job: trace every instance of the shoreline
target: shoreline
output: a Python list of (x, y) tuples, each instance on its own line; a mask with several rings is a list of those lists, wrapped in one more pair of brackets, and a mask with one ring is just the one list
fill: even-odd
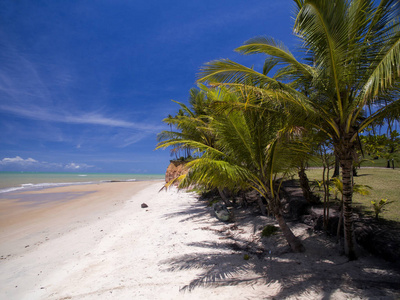
[(23, 252), (23, 249), (41, 243), (41, 241), (50, 239), (49, 235), (54, 236), (59, 235), (51, 231), (61, 231), (72, 230), (80, 224), (90, 223), (95, 219), (94, 215), (99, 214), (110, 213), (118, 209), (136, 193), (145, 187), (154, 183), (151, 181), (139, 181), (135, 182), (108, 183), (73, 185), (62, 186), (29, 191), (8, 193), (0, 202), (0, 257), (8, 257), (7, 251), (16, 253)]
[[(193, 194), (179, 191), (174, 188), (159, 192), (164, 180), (159, 182), (104, 183), (97, 185), (63, 187), (32, 193), (38, 195), (61, 193), (81, 193), (76, 198), (63, 202), (54, 203), (44, 202), (37, 212), (29, 211), (30, 219), (21, 216), (6, 226), (0, 228), (0, 283), (2, 287), (2, 298), (7, 299), (202, 299), (273, 299), (322, 299), (373, 298), (396, 299), (399, 294), (400, 273), (392, 269), (391, 264), (367, 255), (356, 261), (348, 262), (345, 257), (340, 255), (332, 242), (321, 234), (311, 234), (304, 224), (290, 224), (295, 234), (303, 240), (307, 250), (303, 253), (288, 253), (282, 234), (278, 234), (267, 239), (260, 239), (261, 228), (267, 224), (275, 224), (275, 220), (260, 215), (238, 213), (235, 224), (219, 222), (214, 216), (211, 208)], [(149, 207), (141, 208), (141, 203), (146, 203)], [(256, 251), (262, 248), (267, 249), (262, 253)], [(250, 258), (244, 259), (246, 253)]]
[(98, 184), (107, 183), (126, 182), (130, 182), (153, 181), (158, 181), (163, 179), (154, 179), (150, 180), (146, 179), (133, 179), (131, 180), (103, 180), (99, 181), (79, 182), (72, 182), (46, 183), (30, 184), (32, 183), (21, 184), (21, 186), (14, 186), (0, 189), (0, 199), (5, 198), (8, 194), (17, 193), (32, 192), (61, 187), (73, 186), (78, 185), (85, 185)]
[(56, 187), (75, 185), (100, 184), (100, 183), (115, 182), (155, 181), (166, 178), (164, 174), (129, 174), (107, 173), (88, 173), (84, 174), (80, 173), (55, 173), (37, 172), (39, 173), (31, 172), (22, 173), (16, 172), (0, 172), (0, 199), (4, 197), (3, 194), (16, 192), (33, 191)]

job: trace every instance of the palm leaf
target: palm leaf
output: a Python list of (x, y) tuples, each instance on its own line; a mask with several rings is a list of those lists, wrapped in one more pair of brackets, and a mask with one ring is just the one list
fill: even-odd
[(274, 62), (277, 63), (289, 64), (293, 66), (297, 71), (302, 73), (304, 77), (312, 78), (312, 69), (307, 65), (298, 62), (291, 52), (280, 42), (278, 42), (271, 38), (263, 37), (257, 37), (249, 40), (242, 46), (241, 46), (234, 50), (243, 54), (252, 54), (261, 53), (273, 56), (274, 58)]
[(274, 79), (256, 71), (255, 70), (234, 62), (227, 59), (213, 61), (208, 63), (200, 69), (199, 77), (198, 82), (221, 83), (238, 83), (246, 85), (251, 85), (263, 87), (267, 87), (273, 89), (281, 89), (297, 93), (297, 91), (291, 87)]
[[(340, 62), (339, 57), (345, 57), (345, 55), (339, 55), (340, 47), (343, 42), (340, 37), (341, 28), (345, 23), (340, 24), (340, 20), (334, 18), (340, 15), (339, 11), (343, 11), (343, 17), (345, 14), (345, 9), (339, 5), (345, 5), (342, 1), (329, 2), (318, 0), (307, 0), (302, 6), (295, 21), (295, 32), (303, 38), (307, 45), (312, 50), (315, 55), (316, 63), (322, 68), (330, 72), (331, 83), (336, 93), (336, 101), (332, 103), (337, 110), (340, 117), (343, 118), (343, 100), (340, 94), (340, 80), (339, 76)], [(336, 32), (331, 32), (332, 28), (336, 28)]]
[(400, 75), (400, 25), (397, 25), (397, 27), (393, 29), (396, 32), (389, 40), (382, 44), (383, 45), (382, 49), (375, 59), (375, 61), (372, 65), (369, 74), (371, 75), (367, 79), (363, 89), (364, 98), (367, 100), (372, 96), (376, 96), (379, 93), (387, 88), (392, 85), (396, 77), (398, 78)]

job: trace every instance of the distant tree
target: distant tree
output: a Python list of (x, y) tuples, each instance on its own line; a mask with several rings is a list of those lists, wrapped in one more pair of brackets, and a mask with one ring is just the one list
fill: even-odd
[(366, 153), (374, 158), (380, 158), (378, 157), (384, 158), (387, 162), (387, 168), (394, 168), (394, 161), (398, 162), (400, 159), (399, 154), (400, 156), (400, 138), (398, 132), (394, 130), (390, 132), (389, 138), (386, 134), (378, 135), (364, 135), (360, 137), (363, 146)]

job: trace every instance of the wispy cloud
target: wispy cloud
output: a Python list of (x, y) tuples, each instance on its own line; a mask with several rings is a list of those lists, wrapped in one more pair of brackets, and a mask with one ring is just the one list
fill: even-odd
[(82, 163), (84, 164), (70, 163), (66, 165), (65, 164), (65, 169), (76, 170), (80, 170), (85, 169), (92, 168), (95, 166), (91, 165), (89, 165)]
[[(19, 51), (18, 47), (13, 47), (13, 43), (6, 36), (0, 32), (2, 51), (0, 55), (0, 63), (4, 66), (0, 70), (0, 112), (9, 115), (13, 115), (23, 119), (47, 122), (53, 123), (52, 131), (58, 131), (57, 136), (69, 135), (73, 133), (78, 140), (94, 140), (83, 136), (84, 130), (65, 130), (62, 124), (75, 125), (92, 125), (89, 130), (90, 134), (94, 131), (99, 135), (104, 135), (104, 140), (114, 139), (116, 147), (124, 147), (137, 142), (163, 129), (162, 125), (143, 120), (145, 114), (140, 114), (140, 119), (133, 120), (132, 113), (123, 111), (116, 115), (111, 115), (104, 110), (91, 111), (89, 103), (86, 110), (81, 104), (81, 100), (76, 98), (76, 94), (70, 95), (76, 87), (76, 83), (79, 79), (67, 62), (58, 61), (52, 65), (51, 61), (37, 61), (33, 58)], [(19, 123), (14, 119), (15, 132), (23, 132), (24, 122)], [(31, 135), (40, 135), (39, 128), (48, 125), (44, 123), (36, 128), (38, 132), (35, 132), (35, 128), (30, 128)], [(61, 140), (53, 135), (48, 135), (47, 138), (56, 141)], [(119, 141), (115, 140), (116, 135), (120, 136)], [(102, 103), (101, 98), (98, 103)]]
[(33, 164), (37, 164), (40, 163), (36, 160), (32, 158), (30, 158), (24, 159), (19, 156), (17, 156), (13, 158), (7, 158), (7, 157), (0, 160), (0, 165), (10, 165), (14, 164), (24, 166), (29, 166)]
[(64, 163), (52, 163), (43, 161), (39, 161), (35, 159), (31, 158), (27, 158), (25, 159), (19, 156), (13, 157), (6, 157), (0, 160), (0, 167), (8, 167), (12, 169), (16, 169), (20, 168), (21, 169), (28, 170), (33, 167), (35, 170), (40, 169), (64, 170), (85, 170), (90, 168), (94, 168), (96, 166), (83, 163), (79, 163), (71, 162), (66, 164)]
[(29, 119), (50, 122), (73, 124), (80, 124), (97, 125), (113, 127), (117, 127), (141, 130), (149, 132), (156, 132), (163, 129), (164, 127), (159, 125), (155, 125), (131, 122), (105, 116), (96, 112), (83, 113), (75, 115), (73, 115), (66, 113), (58, 113), (39, 107), (31, 105), (29, 109), (10, 105), (0, 104), (0, 110), (22, 117), (29, 118)]
[[(2, 48), (2, 52), (0, 57), (3, 67), (0, 71), (0, 91), (7, 100), (8, 103), (23, 103), (29, 101), (35, 101), (42, 105), (48, 105), (52, 103), (52, 98), (48, 86), (44, 82), (36, 64), (19, 51), (17, 47), (13, 47), (13, 45), (4, 34), (0, 34), (0, 38), (4, 42), (1, 44)], [(52, 77), (54, 78), (54, 73)]]
[(265, 18), (265, 11), (272, 10), (277, 6), (282, 5), (277, 1), (267, 1), (254, 6), (243, 2), (242, 10), (238, 11), (236, 6), (232, 6), (233, 10), (228, 6), (230, 5), (218, 8), (216, 7), (205, 16), (201, 14), (191, 16), (191, 19), (186, 22), (184, 27), (182, 24), (177, 24), (175, 27), (171, 26), (160, 31), (158, 37), (156, 38), (164, 42), (169, 41), (174, 42), (181, 39), (187, 40), (188, 38), (200, 38), (204, 34), (210, 34), (210, 32), (214, 32), (219, 28), (224, 28), (239, 24), (245, 24), (250, 21), (254, 21), (255, 18)]

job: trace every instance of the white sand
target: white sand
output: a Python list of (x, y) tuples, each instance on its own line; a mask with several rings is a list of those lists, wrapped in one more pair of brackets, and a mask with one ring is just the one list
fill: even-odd
[[(306, 234), (305, 226), (300, 225), (295, 228), (296, 233), (302, 236), (308, 251), (300, 254), (284, 253), (285, 245), (280, 234), (266, 241), (259, 238), (259, 227), (273, 221), (264, 217), (238, 218), (239, 228), (217, 221), (208, 208), (193, 195), (173, 190), (158, 192), (163, 182), (146, 182), (139, 186), (116, 184), (95, 186), (108, 196), (101, 198), (101, 192), (94, 192), (63, 204), (62, 214), (58, 207), (49, 207), (33, 224), (28, 220), (11, 223), (0, 230), (0, 256), (0, 299), (243, 299), (361, 299), (396, 299), (399, 295), (395, 284), (400, 282), (400, 275), (384, 262), (367, 256), (349, 264), (330, 244), (320, 237)], [(254, 250), (261, 247), (272, 250), (271, 255), (257, 255)], [(95, 197), (100, 197), (102, 204), (90, 205)], [(94, 190), (94, 185), (80, 187), (81, 191)], [(243, 260), (244, 254), (250, 254), (250, 260)], [(251, 246), (249, 252), (242, 250), (246, 245)], [(80, 203), (85, 203), (83, 210), (77, 209)], [(145, 203), (150, 207), (142, 209), (141, 203)]]

